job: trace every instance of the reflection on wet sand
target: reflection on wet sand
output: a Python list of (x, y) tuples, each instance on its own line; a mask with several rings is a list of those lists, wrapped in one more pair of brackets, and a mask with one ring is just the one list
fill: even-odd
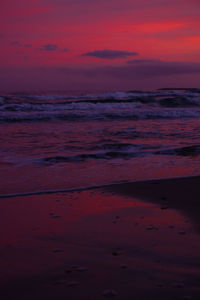
[[(0, 259), (1, 269), (0, 273), (1, 291), (3, 299), (56, 299), (99, 299), (110, 297), (118, 299), (196, 299), (200, 293), (199, 283), (200, 269), (199, 259), (200, 247), (200, 238), (192, 221), (197, 222), (194, 216), (198, 216), (198, 191), (194, 189), (198, 184), (198, 178), (117, 185), (102, 189), (97, 189), (63, 194), (41, 195), (18, 198), (1, 199), (0, 206), (1, 221), (0, 232), (1, 239), (0, 250), (1, 254)], [(191, 188), (194, 193), (192, 205), (187, 202)], [(175, 202), (172, 195), (178, 195)]]

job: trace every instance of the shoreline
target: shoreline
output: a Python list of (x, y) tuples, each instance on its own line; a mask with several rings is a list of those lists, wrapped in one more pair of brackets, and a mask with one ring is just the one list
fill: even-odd
[(25, 197), (32, 196), (36, 196), (48, 194), (60, 194), (65, 193), (78, 192), (96, 189), (111, 188), (116, 186), (120, 186), (125, 184), (131, 185), (147, 183), (156, 182), (170, 181), (186, 179), (187, 180), (200, 179), (200, 175), (195, 175), (193, 176), (185, 176), (158, 178), (154, 178), (145, 180), (127, 181), (122, 181), (114, 183), (110, 183), (101, 185), (96, 185), (85, 187), (80, 187), (63, 189), (53, 190), (40, 191), (19, 193), (7, 194), (0, 195), (0, 199), (5, 198)]

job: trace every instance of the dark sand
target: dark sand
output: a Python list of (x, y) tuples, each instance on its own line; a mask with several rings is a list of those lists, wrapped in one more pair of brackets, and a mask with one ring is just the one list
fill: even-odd
[(186, 216), (188, 216), (195, 225), (200, 230), (200, 176), (194, 176), (196, 177), (169, 179), (153, 180), (149, 181), (129, 183), (121, 185), (113, 185), (108, 188), (116, 193), (123, 195), (136, 197), (146, 201), (159, 204), (164, 208), (165, 206), (171, 208), (178, 210)]
[(200, 226), (200, 177), (172, 179), (123, 184), (79, 192), (45, 195), (37, 195), (0, 199), (0, 299), (30, 300), (51, 299), (85, 299), (89, 300), (110, 298), (119, 299), (200, 299), (200, 238), (199, 234)]

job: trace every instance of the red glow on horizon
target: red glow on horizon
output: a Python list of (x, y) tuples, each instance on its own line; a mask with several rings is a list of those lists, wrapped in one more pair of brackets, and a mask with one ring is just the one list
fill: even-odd
[[(120, 51), (139, 52), (138, 59), (190, 62), (200, 62), (200, 43), (199, 39), (200, 23), (198, 19), (200, 8), (198, 1), (175, 1), (164, 4), (155, 0), (150, 4), (147, 0), (139, 1), (112, 1), (100, 4), (93, 4), (88, 0), (75, 3), (71, 0), (60, 2), (44, 0), (40, 1), (21, 1), (20, 5), (13, 0), (13, 6), (4, 1), (0, 5), (1, 16), (0, 21), (0, 38), (1, 42), (0, 55), (0, 64), (7, 72), (12, 68), (30, 68), (31, 77), (31, 68), (42, 67), (54, 68), (67, 67), (84, 68), (108, 65), (116, 66), (121, 65), (126, 66), (126, 62), (132, 57), (119, 57), (112, 60), (86, 56), (82, 56), (82, 54), (104, 49)], [(42, 46), (49, 44), (56, 45), (57, 49), (50, 51), (41, 51)], [(2, 82), (9, 84), (4, 76)]]

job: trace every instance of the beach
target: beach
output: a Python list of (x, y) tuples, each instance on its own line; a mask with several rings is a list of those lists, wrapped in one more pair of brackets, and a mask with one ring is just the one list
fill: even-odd
[(103, 187), (85, 189), (78, 191), (36, 195), (1, 198), (0, 205), (0, 228), (1, 252), (0, 261), (1, 269), (0, 274), (1, 299), (102, 299), (106, 298), (127, 299), (199, 299), (200, 294), (199, 281), (200, 272), (199, 259), (200, 242), (199, 235), (200, 193), (199, 188), (200, 180), (199, 176), (183, 178), (155, 180), (108, 185)]
[(200, 74), (200, 0), (104, 0), (100, 1), (82, 0), (10, 0), (0, 0), (0, 64), (1, 68), (0, 77), (0, 300), (192, 300), (200, 300)]

